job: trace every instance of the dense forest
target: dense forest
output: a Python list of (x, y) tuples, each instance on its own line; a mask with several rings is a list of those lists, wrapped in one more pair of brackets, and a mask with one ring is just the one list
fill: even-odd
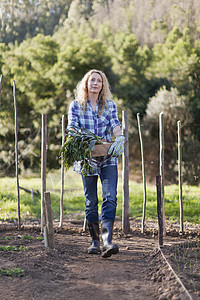
[(61, 116), (66, 113), (69, 102), (73, 100), (75, 87), (84, 74), (91, 68), (102, 69), (108, 76), (112, 91), (120, 112), (125, 109), (129, 111), (130, 135), (130, 155), (133, 159), (133, 170), (141, 167), (136, 162), (140, 157), (136, 117), (137, 112), (141, 115), (144, 140), (146, 166), (150, 177), (157, 175), (159, 146), (158, 139), (158, 117), (160, 112), (164, 111), (165, 141), (165, 158), (166, 180), (170, 183), (176, 182), (177, 176), (177, 121), (181, 119), (182, 127), (183, 159), (184, 181), (191, 184), (199, 184), (200, 156), (200, 21), (200, 8), (198, 0), (79, 0), (1, 0), (0, 27), (0, 67), (2, 75), (0, 85), (0, 170), (1, 176), (14, 175), (14, 130), (13, 79), (16, 83), (17, 93), (20, 170), (38, 171), (40, 166), (41, 130), (41, 113), (48, 113), (48, 168), (59, 168), (59, 152), (61, 141)]

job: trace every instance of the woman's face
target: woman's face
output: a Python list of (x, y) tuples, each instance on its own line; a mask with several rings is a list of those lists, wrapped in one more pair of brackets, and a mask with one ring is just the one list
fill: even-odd
[(102, 79), (100, 75), (101, 74), (96, 73), (92, 73), (89, 78), (88, 81), (88, 92), (91, 93), (95, 94), (99, 94), (101, 90), (103, 85)]

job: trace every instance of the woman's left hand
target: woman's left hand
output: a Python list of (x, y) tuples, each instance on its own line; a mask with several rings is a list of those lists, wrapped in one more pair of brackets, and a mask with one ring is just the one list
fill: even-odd
[(111, 146), (108, 151), (108, 155), (110, 155), (114, 157), (118, 157), (121, 156), (124, 150), (124, 143), (125, 137), (122, 135), (118, 135), (120, 136), (117, 136), (114, 142)]

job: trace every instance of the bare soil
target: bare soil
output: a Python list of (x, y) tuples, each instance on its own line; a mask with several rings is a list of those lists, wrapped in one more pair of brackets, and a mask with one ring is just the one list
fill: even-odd
[(172, 245), (174, 246), (164, 246), (163, 252), (168, 261), (176, 272), (176, 273), (184, 284), (188, 291), (192, 294), (194, 299), (200, 299), (200, 241), (188, 241), (177, 244)]
[[(0, 270), (7, 270), (17, 268), (24, 270), (23, 274), (18, 274), (11, 276), (5, 276), (5, 274), (0, 274), (0, 300), (20, 299), (27, 300), (46, 299), (44, 300), (59, 299), (63, 300), (68, 299), (102, 299), (123, 299), (157, 299), (162, 300), (166, 299), (183, 300), (188, 298), (180, 284), (178, 284), (173, 274), (169, 270), (158, 251), (158, 241), (156, 225), (152, 223), (148, 224), (145, 234), (140, 233), (139, 224), (135, 221), (131, 221), (130, 225), (131, 229), (129, 233), (125, 235), (121, 229), (121, 222), (117, 221), (114, 228), (113, 241), (119, 245), (120, 252), (108, 258), (102, 258), (101, 255), (89, 255), (86, 250), (90, 244), (90, 237), (88, 232), (83, 232), (83, 226), (81, 222), (67, 221), (62, 230), (56, 230), (55, 239), (55, 249), (44, 248), (44, 241), (38, 240), (41, 236), (39, 226), (27, 225), (20, 231), (7, 224), (0, 224), (0, 246), (8, 246), (15, 247), (15, 250), (0, 251)], [(167, 256), (173, 260), (174, 254), (175, 244), (189, 242), (196, 243), (199, 239), (199, 228), (194, 228), (187, 231), (184, 236), (180, 236), (177, 229), (168, 228), (167, 234), (164, 238), (164, 249)], [(189, 286), (187, 287), (192, 295), (193, 299), (200, 299), (199, 286), (194, 290)], [(200, 260), (199, 252), (194, 257), (198, 275), (200, 270), (197, 266)], [(182, 277), (188, 279), (191, 275), (190, 268), (185, 268), (186, 273)], [(176, 268), (176, 261), (174, 265)]]

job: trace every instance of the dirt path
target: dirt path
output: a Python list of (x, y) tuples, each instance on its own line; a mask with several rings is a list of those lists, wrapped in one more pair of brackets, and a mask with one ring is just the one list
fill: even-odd
[[(142, 236), (136, 231), (124, 236), (119, 228), (115, 228), (114, 235), (114, 241), (119, 245), (120, 253), (104, 260), (100, 255), (91, 255), (87, 254), (87, 249), (90, 243), (90, 238), (88, 233), (82, 233), (82, 225), (74, 225), (72, 224), (67, 226), (55, 236), (56, 250), (51, 250), (44, 248), (44, 243), (37, 239), (40, 235), (40, 232), (35, 230), (21, 231), (19, 236), (19, 231), (2, 231), (0, 245), (5, 245), (15, 246), (18, 250), (21, 245), (21, 251), (0, 251), (0, 265), (1, 269), (7, 269), (20, 268), (24, 270), (24, 275), (21, 277), (14, 276), (10, 277), (0, 275), (0, 282), (1, 300), (24, 299), (22, 300), (55, 299), (93, 299), (97, 300), (108, 299), (138, 299), (181, 299), (177, 291), (171, 292), (171, 298), (162, 298), (162, 294), (159, 290), (163, 280), (152, 280), (152, 275), (156, 266), (151, 264), (152, 257), (149, 255), (157, 245), (157, 238), (146, 236)], [(172, 280), (170, 284), (173, 285)]]

